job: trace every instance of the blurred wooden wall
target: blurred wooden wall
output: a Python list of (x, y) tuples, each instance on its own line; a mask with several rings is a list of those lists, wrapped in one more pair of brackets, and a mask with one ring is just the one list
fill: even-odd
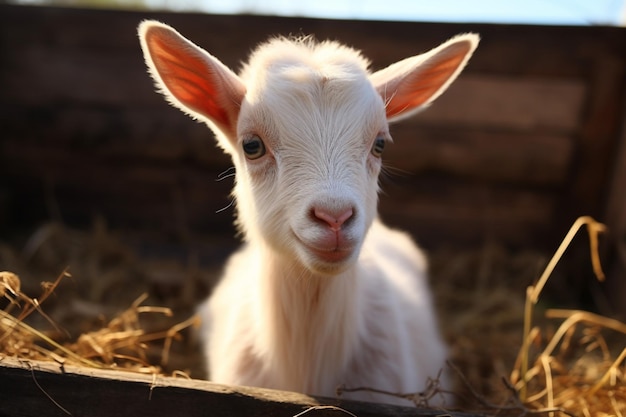
[(85, 225), (101, 214), (112, 227), (161, 231), (172, 234), (232, 234), (231, 211), (215, 212), (228, 205), (232, 179), (215, 181), (232, 164), (215, 146), (209, 130), (168, 105), (156, 92), (143, 64), (135, 29), (140, 20), (153, 17), (171, 25), (235, 69), (255, 44), (273, 34), (315, 34), (318, 39), (334, 38), (363, 50), (377, 68), (429, 49), (459, 32), (479, 32), (483, 40), (468, 67), (452, 87), (426, 112), (391, 127), (395, 143), (384, 156), (390, 172), (382, 179), (381, 212), (387, 222), (409, 230), (427, 247), (475, 245), (490, 240), (518, 247), (554, 248), (576, 217), (590, 214), (619, 228), (612, 237), (623, 241), (626, 183), (623, 172), (626, 156), (622, 135), (626, 86), (626, 30), (618, 28), (369, 22), (293, 18), (64, 9), (0, 5), (0, 227), (5, 231), (56, 218), (70, 224)]

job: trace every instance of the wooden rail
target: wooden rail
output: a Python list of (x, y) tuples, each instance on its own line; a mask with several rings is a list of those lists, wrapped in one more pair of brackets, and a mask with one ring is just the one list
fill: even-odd
[(308, 410), (307, 415), (313, 417), (346, 417), (351, 413), (358, 417), (396, 416), (400, 417), (419, 416), (432, 417), (444, 414), (454, 417), (471, 417), (466, 413), (450, 413), (444, 410), (434, 410), (366, 403), (327, 398), (316, 398), (296, 393), (256, 388), (224, 386), (205, 381), (140, 374), (121, 371), (103, 370), (62, 365), (54, 362), (26, 361), (5, 357), (0, 359), (0, 416), (38, 417), (45, 416), (135, 417), (140, 416), (169, 417), (173, 416), (252, 417), (292, 417)]

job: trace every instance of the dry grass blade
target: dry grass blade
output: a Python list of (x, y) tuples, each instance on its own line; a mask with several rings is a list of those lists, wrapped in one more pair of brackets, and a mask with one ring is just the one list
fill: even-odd
[[(594, 271), (599, 280), (604, 280), (604, 275), (600, 265), (598, 251), (598, 233), (604, 231), (606, 227), (589, 217), (581, 217), (574, 224), (551, 260), (535, 286), (528, 287), (525, 309), (524, 326), (524, 338), (515, 368), (510, 376), (520, 393), (520, 398), (528, 407), (538, 409), (567, 410), (567, 414), (591, 416), (623, 415), (626, 411), (626, 372), (622, 366), (626, 358), (626, 349), (620, 346), (621, 353), (615, 360), (611, 359), (611, 350), (603, 333), (612, 332), (626, 334), (626, 324), (588, 312), (575, 310), (548, 310), (546, 317), (564, 319), (543, 350), (537, 354), (533, 367), (529, 367), (531, 356), (531, 346), (539, 344), (543, 336), (538, 328), (531, 329), (532, 310), (544, 286), (561, 257), (580, 228), (586, 224), (589, 231), (591, 254)], [(556, 413), (565, 411), (550, 412), (550, 417)]]
[[(607, 227), (588, 216), (584, 216), (578, 218), (572, 226), (548, 264), (536, 285), (528, 287), (526, 297), (524, 320), (524, 339), (523, 346), (529, 346), (528, 339), (530, 332), (532, 320), (532, 308), (537, 302), (540, 294), (556, 266), (580, 229), (585, 225), (587, 225), (590, 241), (591, 257), (595, 273), (599, 280), (603, 281), (605, 276), (600, 264), (598, 252), (598, 234), (605, 231)], [(522, 377), (528, 372), (528, 362), (527, 349), (522, 349), (521, 373)], [(520, 395), (523, 401), (526, 397), (526, 384), (522, 384)]]
[(169, 361), (169, 354), (172, 342), (177, 335), (184, 329), (190, 327), (199, 327), (200, 323), (200, 317), (197, 315), (195, 315), (190, 318), (172, 327), (166, 332), (164, 340), (164, 344), (162, 352), (161, 366), (165, 366)]
[[(554, 408), (554, 394), (552, 380), (552, 374), (550, 364), (550, 356), (540, 355), (540, 362), (543, 368), (545, 376), (545, 385), (546, 387), (545, 392), (547, 400), (547, 408)], [(554, 412), (550, 412), (548, 416), (552, 417), (554, 416)]]
[[(150, 365), (146, 355), (147, 343), (158, 340), (164, 340), (164, 345), (161, 361), (162, 365), (167, 363), (169, 350), (173, 339), (179, 335), (182, 330), (196, 324), (198, 320), (195, 316), (164, 331), (147, 333), (142, 328), (139, 317), (142, 314), (161, 314), (172, 317), (172, 311), (168, 308), (148, 306), (141, 305), (148, 296), (143, 294), (125, 311), (116, 317), (100, 330), (81, 335), (76, 343), (71, 346), (72, 350), (80, 353), (83, 357), (95, 358), (108, 365), (117, 367), (120, 360), (125, 363), (126, 367), (130, 366), (133, 370), (144, 373), (160, 373), (160, 367)], [(134, 363), (140, 366), (129, 365)]]
[(8, 292), (13, 298), (18, 297), (20, 290), (21, 283), (18, 276), (11, 272), (6, 271), (2, 271), (0, 274), (0, 297), (6, 297)]
[(357, 416), (349, 411), (339, 407), (333, 406), (312, 406), (293, 416), (294, 417), (301, 417), (307, 414), (317, 411), (327, 411), (329, 410), (336, 411), (339, 413), (345, 414), (352, 417), (357, 417)]
[[(97, 363), (89, 360), (77, 354), (56, 342), (41, 332), (5, 312), (0, 310), (0, 329), (4, 330), (3, 336), (11, 334), (17, 340), (26, 341), (26, 344), (17, 344), (18, 347), (24, 345), (28, 348), (33, 336), (44, 342), (56, 350), (51, 351), (39, 346), (35, 349), (51, 356), (54, 354), (57, 358), (60, 356), (76, 362), (81, 365), (96, 368), (103, 368)], [(12, 356), (19, 356), (19, 352), (25, 347), (21, 347), (18, 351), (14, 351)], [(5, 348), (1, 350), (6, 354), (10, 354), (11, 350)]]
[[(57, 326), (42, 309), (41, 304), (54, 292), (61, 280), (69, 275), (65, 270), (54, 282), (43, 284), (43, 295), (39, 299), (30, 297), (20, 291), (20, 278), (15, 274), (6, 271), (0, 273), (0, 296), (7, 298), (9, 303), (4, 310), (0, 310), (0, 354), (26, 359), (49, 360), (94, 368), (112, 368), (147, 373), (160, 373), (160, 367), (150, 365), (147, 357), (148, 341), (164, 340), (163, 358), (161, 362), (166, 363), (171, 343), (184, 329), (197, 323), (197, 318), (193, 317), (171, 327), (167, 331), (153, 332), (145, 332), (140, 321), (140, 314), (158, 314), (172, 317), (172, 311), (168, 308), (141, 305), (147, 298), (146, 294), (141, 295), (129, 308), (118, 315), (100, 329), (81, 334), (75, 342), (70, 344), (63, 344), (41, 331), (25, 323), (24, 319), (36, 311), (58, 330)], [(10, 313), (17, 308), (21, 310), (16, 314)]]
[(551, 318), (564, 318), (566, 319), (551, 338), (550, 342), (544, 350), (542, 355), (551, 355), (560, 341), (564, 336), (576, 323), (581, 322), (609, 329), (626, 334), (626, 325), (616, 320), (594, 314), (586, 311), (570, 310), (548, 310), (546, 313), (546, 317)]
[[(53, 320), (51, 320), (41, 307), (41, 303), (46, 300), (64, 278), (70, 276), (65, 269), (57, 278), (53, 283), (43, 283), (44, 292), (39, 300), (35, 298), (30, 298), (20, 290), (21, 284), (20, 278), (16, 274), (6, 271), (0, 272), (0, 276), (3, 290), (0, 294), (10, 301), (9, 305), (2, 311), (6, 317), (4, 317), (3, 324), (0, 335), (0, 348), (2, 342), (11, 337), (15, 328), (19, 327), (16, 323), (20, 323), (35, 311), (36, 311), (58, 330), (59, 330)], [(17, 317), (10, 316), (10, 312), (15, 308), (21, 307), (21, 311)], [(8, 316), (15, 320), (14, 322), (8, 319)]]
[[(615, 381), (619, 372), (618, 368), (621, 363), (626, 359), (626, 347), (614, 362), (610, 366), (602, 378), (588, 391), (586, 396), (590, 397), (596, 394), (609, 380), (613, 380), (611, 385), (615, 387)], [(622, 380), (624, 379), (624, 375), (622, 373)], [(616, 397), (610, 397), (614, 399)]]

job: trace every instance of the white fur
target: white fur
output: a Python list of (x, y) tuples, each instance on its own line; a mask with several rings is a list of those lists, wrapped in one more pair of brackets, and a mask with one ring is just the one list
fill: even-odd
[[(402, 118), (428, 105), (456, 77), (478, 43), (475, 34), (458, 37), (432, 51), (371, 74), (368, 61), (356, 51), (334, 42), (316, 43), (309, 39), (275, 39), (257, 48), (239, 76), (231, 72), (216, 59), (168, 27), (153, 21), (140, 25), (140, 37), (149, 68), (158, 85), (174, 105), (208, 123), (216, 133), (221, 147), (231, 154), (237, 174), (233, 193), (237, 203), (237, 223), (246, 241), (242, 249), (229, 259), (222, 279), (209, 300), (201, 307), (211, 380), (222, 383), (259, 386), (333, 397), (338, 386), (368, 387), (399, 393), (419, 392), (425, 389), (428, 378), (436, 378), (444, 365), (447, 350), (439, 334), (427, 283), (425, 257), (406, 234), (386, 228), (377, 218), (378, 177), (382, 160), (371, 152), (376, 137), (391, 142), (387, 120)], [(259, 136), (267, 151), (259, 159), (249, 160), (242, 150), (242, 141)], [(392, 397), (360, 392), (345, 396), (357, 399), (403, 403)], [(189, 98), (188, 92), (209, 91), (217, 106), (205, 105), (205, 98)], [(338, 227), (323, 217), (337, 218), (344, 213), (347, 220)], [(202, 88), (186, 90), (181, 77)], [(206, 83), (195, 76), (206, 65)], [(430, 89), (422, 100), (417, 98), (423, 89)], [(187, 65), (193, 69), (186, 73), (176, 72)]]

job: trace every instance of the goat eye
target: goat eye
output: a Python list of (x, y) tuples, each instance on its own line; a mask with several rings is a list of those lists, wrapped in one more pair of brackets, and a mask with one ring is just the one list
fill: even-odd
[(257, 159), (264, 155), (266, 151), (265, 146), (263, 142), (259, 136), (254, 135), (243, 140), (242, 145), (243, 150), (246, 156), (250, 160)]
[(371, 150), (372, 155), (376, 157), (381, 157), (384, 150), (385, 144), (385, 140), (382, 136), (378, 136), (375, 140)]

